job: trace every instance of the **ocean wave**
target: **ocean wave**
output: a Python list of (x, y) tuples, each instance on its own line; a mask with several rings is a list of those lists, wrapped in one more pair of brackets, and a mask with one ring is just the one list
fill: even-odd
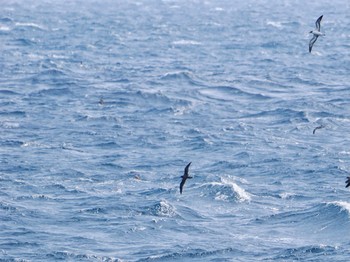
[[(182, 251), (174, 252), (162, 252), (165, 254), (157, 255), (153, 255), (146, 258), (137, 260), (138, 262), (147, 261), (166, 261), (175, 259), (185, 261), (183, 260), (189, 259), (192, 261), (198, 259), (198, 261), (206, 261), (206, 259), (214, 259), (212, 261), (225, 261), (228, 256), (232, 259), (234, 257), (238, 257), (247, 255), (243, 251), (233, 248), (227, 248), (214, 250), (194, 249), (183, 249)], [(224, 256), (223, 260), (218, 259), (220, 256)]]
[(267, 25), (280, 29), (283, 28), (282, 22), (278, 21), (267, 21), (266, 24)]
[(4, 33), (7, 32), (11, 30), (11, 27), (3, 25), (0, 25), (0, 32)]
[(349, 202), (341, 201), (336, 201), (327, 203), (325, 207), (331, 209), (332, 211), (333, 212), (337, 214), (342, 213), (347, 215), (349, 219), (349, 223), (350, 221), (350, 204)]
[(260, 93), (253, 93), (244, 91), (239, 88), (230, 86), (212, 86), (214, 87), (204, 88), (199, 91), (200, 94), (208, 98), (221, 101), (234, 101), (239, 97), (245, 96), (252, 99), (257, 100), (266, 100), (271, 98), (271, 97), (264, 95)]
[(13, 41), (18, 45), (25, 46), (32, 46), (37, 44), (37, 42), (36, 41), (32, 39), (22, 38), (18, 38)]
[(13, 21), (13, 19), (9, 17), (2, 17), (4, 18), (0, 18), (0, 22), (7, 23), (12, 23)]
[(17, 211), (17, 208), (14, 206), (4, 202), (0, 202), (0, 209), (4, 211)]
[(53, 88), (49, 89), (45, 89), (35, 92), (34, 92), (29, 95), (35, 97), (40, 96), (38, 97), (45, 96), (66, 96), (67, 94), (71, 94), (71, 89), (69, 88)]
[(46, 195), (42, 194), (34, 194), (36, 195), (20, 196), (16, 197), (16, 200), (52, 200), (54, 199)]
[(258, 113), (247, 115), (241, 118), (268, 118), (279, 124), (292, 123), (309, 123), (310, 121), (305, 111), (299, 111), (287, 108), (278, 108), (273, 110), (263, 111)]
[(145, 214), (154, 216), (163, 217), (174, 217), (178, 216), (177, 212), (175, 207), (165, 200), (162, 200), (158, 201), (149, 207), (148, 207), (146, 212), (145, 213)]
[(239, 202), (250, 201), (251, 199), (251, 195), (242, 188), (236, 184), (233, 178), (229, 177), (223, 177), (222, 179), (221, 177), (221, 182), (212, 182), (206, 183), (200, 186), (201, 194), (201, 196), (214, 198), (215, 200), (228, 201), (235, 201)]
[[(316, 246), (304, 246), (293, 248), (288, 248), (282, 251), (276, 256), (270, 259), (275, 260), (296, 260), (309, 261), (308, 258), (310, 258), (312, 262), (313, 261), (317, 261), (321, 260), (325, 258), (329, 255), (332, 255), (336, 253), (337, 249), (336, 247), (325, 245), (320, 245)], [(329, 259), (332, 260), (334, 259)]]
[(24, 117), (26, 116), (26, 112), (25, 111), (21, 111), (18, 110), (14, 111), (6, 111), (0, 112), (0, 117), (1, 115), (4, 116), (15, 116)]
[(188, 40), (182, 39), (183, 40), (178, 40), (173, 42), (172, 44), (175, 45), (201, 45), (203, 44), (197, 41), (192, 40)]
[(0, 145), (3, 146), (15, 147), (19, 147), (23, 145), (23, 142), (22, 141), (14, 140), (3, 140), (5, 141), (0, 141)]
[(100, 256), (88, 254), (82, 254), (66, 251), (53, 251), (55, 252), (47, 253), (45, 257), (41, 258), (44, 260), (58, 260), (79, 261), (96, 261), (115, 262), (122, 262), (124, 261), (117, 258), (105, 256)]
[[(265, 223), (275, 225), (283, 224), (284, 225), (293, 225), (293, 227), (298, 227), (303, 228), (310, 230), (314, 233), (325, 234), (330, 237), (335, 235), (342, 231), (350, 229), (350, 203), (341, 201), (336, 201), (334, 202), (324, 203), (308, 208), (297, 211), (292, 211), (275, 214), (261, 219), (256, 219), (257, 222), (265, 224)], [(343, 227), (339, 227), (340, 224)]]
[(0, 92), (1, 95), (18, 95), (20, 94), (11, 90), (3, 89), (1, 89)]
[(44, 31), (48, 30), (45, 27), (38, 24), (29, 22), (27, 23), (20, 22), (16, 22), (15, 25), (18, 28), (29, 28), (38, 29)]
[(179, 71), (177, 72), (170, 72), (166, 73), (161, 76), (160, 75), (160, 80), (163, 81), (180, 83), (184, 82), (194, 86), (202, 86), (202, 84), (196, 77), (192, 72), (186, 71)]

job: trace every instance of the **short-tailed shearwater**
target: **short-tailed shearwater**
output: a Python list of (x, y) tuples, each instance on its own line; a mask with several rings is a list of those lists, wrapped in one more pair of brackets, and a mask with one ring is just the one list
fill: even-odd
[(346, 188), (350, 186), (350, 177), (347, 177), (347, 179), (345, 183), (346, 183)]
[(316, 23), (316, 27), (315, 30), (309, 32), (314, 35), (313, 36), (309, 43), (309, 52), (311, 52), (313, 46), (319, 36), (324, 36), (325, 34), (320, 32), (320, 24), (323, 17), (323, 15), (322, 15), (317, 19)]
[(183, 187), (185, 183), (188, 178), (191, 179), (192, 177), (188, 175), (189, 167), (191, 165), (191, 161), (185, 168), (184, 170), (184, 174), (185, 175), (181, 176), (182, 180), (180, 184), (180, 194), (182, 194), (183, 188)]
[(321, 126), (317, 126), (313, 131), (313, 134), (315, 134), (316, 130), (319, 129), (326, 127), (323, 125), (319, 125)]

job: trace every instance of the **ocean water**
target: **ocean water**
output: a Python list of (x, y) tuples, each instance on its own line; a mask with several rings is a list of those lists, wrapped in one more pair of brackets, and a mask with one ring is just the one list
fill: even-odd
[[(350, 83), (350, 2), (343, 0), (327, 1), (276, 0), (216, 1), (185, 0), (93, 1), (10, 0), (2, 3), (0, 15), (0, 261), (318, 261), (348, 261), (350, 253), (350, 190), (345, 188), (345, 181), (350, 172)], [(324, 14), (320, 29), (327, 35), (318, 39), (310, 55), (308, 45), (317, 18)], [(183, 194), (179, 194), (179, 186), (185, 167), (190, 162), (191, 179), (186, 182)]]

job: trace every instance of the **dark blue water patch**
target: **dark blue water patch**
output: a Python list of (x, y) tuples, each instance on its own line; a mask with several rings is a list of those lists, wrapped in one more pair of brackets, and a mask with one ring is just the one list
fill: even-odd
[(29, 46), (33, 46), (37, 45), (37, 42), (32, 39), (23, 38), (20, 38), (13, 40), (13, 44), (19, 46), (25, 46), (25, 47)]
[[(44, 192), (47, 192), (47, 194), (53, 193), (53, 191), (55, 195), (73, 195), (77, 197), (81, 195), (84, 195), (85, 193), (84, 191), (76, 189), (69, 189), (63, 185), (61, 184), (55, 183), (57, 184), (53, 184), (44, 186)], [(62, 174), (63, 177), (66, 177), (64, 176), (66, 175)]]
[(272, 258), (269, 259), (279, 261), (281, 260), (286, 261), (292, 260), (290, 261), (316, 261), (323, 260), (328, 258), (332, 260), (330, 256), (334, 255), (338, 252), (336, 247), (328, 246), (301, 246), (303, 247), (292, 248), (288, 248), (282, 251), (277, 255)]
[(26, 117), (26, 112), (22, 111), (2, 111), (1, 113), (0, 111), (0, 116), (4, 116), (7, 117), (5, 116), (16, 117)]
[(237, 161), (232, 162), (228, 161), (225, 161), (221, 160), (223, 161), (218, 161), (213, 164), (211, 168), (216, 169), (220, 169), (218, 170), (224, 169), (228, 169), (232, 170), (233, 169), (237, 169), (246, 168), (250, 166), (251, 165), (247, 164), (237, 163)]
[(17, 208), (16, 207), (5, 202), (0, 202), (0, 209), (4, 211), (16, 212), (17, 210)]
[(241, 117), (244, 118), (257, 118), (255, 119), (264, 118), (269, 118), (270, 122), (271, 120), (273, 124), (278, 124), (299, 123), (306, 123), (310, 122), (310, 121), (305, 111), (298, 111), (287, 108), (278, 108), (278, 109), (266, 111), (261, 111), (263, 112), (248, 115)]
[[(339, 235), (339, 231), (342, 231), (349, 227), (350, 230), (350, 205), (345, 202), (332, 202), (330, 203), (320, 204), (310, 208), (298, 211), (293, 211), (276, 214), (272, 215), (268, 217), (256, 220), (256, 222), (266, 224), (280, 225), (298, 227), (303, 228), (305, 232), (310, 230), (313, 232), (318, 232), (318, 234), (322, 234), (326, 235), (330, 238)], [(342, 228), (337, 227), (341, 223)]]
[(89, 208), (79, 211), (83, 213), (98, 214), (107, 214), (108, 212), (108, 210), (104, 208), (98, 207), (92, 207), (94, 208)]
[[(138, 262), (147, 261), (179, 261), (177, 260), (186, 261), (215, 261), (215, 260), (220, 261), (231, 261), (235, 258), (245, 257), (249, 257), (253, 254), (248, 254), (241, 250), (234, 248), (227, 248), (215, 250), (193, 249), (186, 249), (188, 248), (175, 252), (170, 251), (172, 250), (159, 252), (158, 253), (147, 257), (142, 259), (137, 260)], [(142, 251), (141, 254), (135, 254), (138, 255), (142, 255)], [(177, 249), (181, 249), (178, 246)]]
[(9, 17), (1, 17), (0, 20), (0, 22), (5, 23), (12, 23), (13, 21), (13, 19)]
[(3, 238), (0, 242), (0, 249), (5, 249), (24, 248), (36, 248), (40, 246), (41, 245), (37, 242), (33, 241), (21, 241), (16, 239), (16, 238), (9, 237), (7, 238)]
[(313, 117), (320, 118), (326, 118), (333, 119), (331, 118), (340, 119), (347, 119), (350, 117), (344, 114), (336, 114), (332, 112), (328, 111), (319, 111), (317, 112), (313, 112), (312, 115)]
[(0, 144), (1, 146), (12, 147), (19, 147), (23, 146), (24, 143), (22, 141), (12, 140), (3, 140), (5, 141), (1, 141)]
[(241, 88), (230, 86), (213, 86), (208, 88), (202, 89), (200, 91), (201, 95), (214, 100), (223, 101), (227, 101), (231, 102), (237, 99), (239, 99), (239, 97), (247, 97), (256, 100), (266, 100), (271, 99), (270, 97), (259, 93), (253, 93), (241, 90), (243, 89)]
[(0, 92), (1, 95), (9, 96), (13, 96), (18, 95), (20, 94), (11, 90), (3, 89), (1, 89)]
[[(67, 87), (63, 87), (65, 88), (54, 88), (41, 90), (30, 94), (29, 96), (32, 97), (42, 97), (51, 96), (55, 97), (58, 96), (65, 97), (71, 95), (72, 95), (71, 89)], [(63, 85), (65, 85), (64, 83)]]
[(48, 68), (48, 69), (43, 71), (39, 73), (39, 76), (50, 77), (59, 77), (66, 76), (66, 73), (63, 71), (58, 69)]
[(280, 43), (275, 41), (268, 41), (262, 44), (261, 45), (262, 48), (271, 49), (277, 49), (283, 47), (283, 44)]
[(138, 192), (138, 194), (142, 195), (143, 196), (161, 195), (165, 193), (168, 193), (169, 191), (168, 189), (160, 188), (152, 188), (154, 189), (150, 189), (143, 191)]
[(116, 262), (122, 262), (124, 261), (117, 258), (105, 256), (101, 256), (90, 254), (82, 254), (73, 252), (65, 251), (53, 251), (55, 252), (47, 253), (44, 258), (43, 256), (42, 259), (44, 261), (50, 260), (53, 261), (61, 261), (59, 260), (66, 261), (97, 261)]
[[(121, 125), (118, 124), (120, 121), (118, 117), (116, 116), (103, 115), (101, 116), (94, 116), (78, 114), (73, 118), (75, 118), (77, 122), (78, 121), (97, 122), (95, 123), (100, 124), (99, 122), (113, 123), (115, 128), (121, 128)], [(97, 135), (97, 133), (93, 131), (83, 131), (79, 134), (90, 133), (90, 135)], [(73, 133), (76, 133), (78, 131), (73, 131)]]

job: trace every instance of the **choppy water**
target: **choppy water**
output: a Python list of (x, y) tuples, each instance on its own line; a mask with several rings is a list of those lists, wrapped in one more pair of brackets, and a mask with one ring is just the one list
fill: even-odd
[[(350, 169), (350, 85), (350, 28), (350, 4), (346, 1), (270, 1), (266, 0), (228, 1), (167, 0), (133, 1), (37, 1), (11, 0), (3, 3), (0, 12), (0, 134), (0, 258), (4, 261), (102, 261), (348, 261), (350, 253), (350, 194), (344, 183)], [(315, 43), (312, 54), (308, 53), (309, 33), (320, 14), (324, 14), (321, 30), (327, 34)], [(178, 192), (183, 168), (191, 161), (190, 173), (194, 178), (186, 182), (183, 195)], [(313, 133), (314, 127), (325, 126)]]

